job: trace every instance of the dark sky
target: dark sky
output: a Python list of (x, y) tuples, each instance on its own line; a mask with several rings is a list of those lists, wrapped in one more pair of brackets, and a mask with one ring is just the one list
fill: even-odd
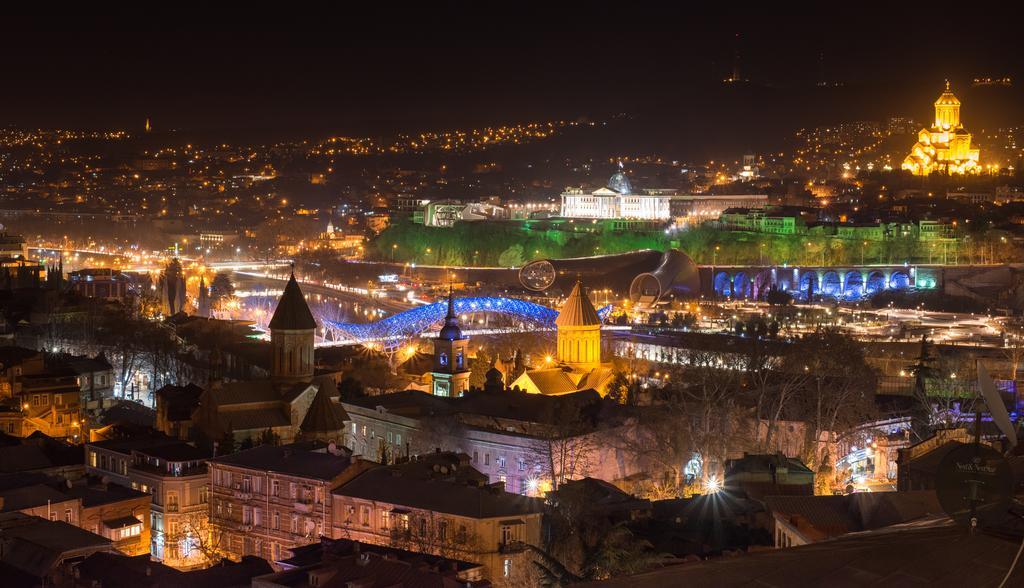
[[(447, 3), (441, 9), (413, 15), (310, 13), (282, 17), (278, 24), (296, 31), (265, 33), (239, 22), (188, 31), (169, 26), (161, 30), (112, 30), (45, 32), (9, 31), (0, 38), (0, 125), (94, 128), (136, 127), (149, 115), (158, 127), (192, 130), (251, 129), (371, 133), (553, 117), (600, 116), (621, 111), (654, 119), (665, 117), (684, 125), (699, 118), (737, 123), (732, 132), (762, 120), (766, 130), (810, 121), (904, 114), (925, 115), (945, 77), (962, 89), (978, 75), (1011, 75), (1019, 86), (1024, 83), (1021, 35), (1010, 18), (958, 22), (942, 30), (913, 19), (784, 12), (699, 15), (684, 7), (671, 11), (634, 13), (626, 4), (595, 5), (585, 12), (544, 10), (501, 12), (477, 3)], [(752, 82), (746, 89), (723, 88), (720, 80), (730, 74), (738, 47), (742, 75)], [(945, 44), (933, 38), (921, 43), (920, 30), (950, 36), (949, 46), (962, 48), (949, 59)], [(843, 89), (826, 91), (814, 87), (824, 71), (825, 80), (843, 82)], [(194, 21), (180, 18), (167, 20), (172, 25)]]

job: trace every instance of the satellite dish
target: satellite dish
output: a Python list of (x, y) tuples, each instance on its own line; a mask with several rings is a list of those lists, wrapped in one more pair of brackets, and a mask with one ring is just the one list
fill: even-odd
[(943, 509), (958, 525), (970, 525), (972, 516), (977, 519), (978, 526), (990, 526), (1007, 518), (1013, 495), (1013, 476), (1009, 463), (1000, 453), (988, 446), (973, 443), (960, 445), (949, 452), (940, 463), (936, 477), (936, 491), (939, 502)]

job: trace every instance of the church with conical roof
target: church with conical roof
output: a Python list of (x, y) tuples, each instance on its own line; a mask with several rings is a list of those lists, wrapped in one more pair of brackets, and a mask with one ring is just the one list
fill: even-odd
[(217, 441), (230, 434), (238, 443), (247, 439), (257, 440), (269, 430), (284, 443), (305, 439), (313, 439), (344, 444), (345, 426), (348, 416), (338, 400), (339, 395), (333, 377), (329, 374), (319, 375), (315, 374), (314, 344), (316, 323), (293, 272), (285, 287), (269, 325), (271, 342), (270, 375), (267, 379), (226, 382), (214, 379), (202, 393), (191, 418), (197, 428), (208, 440)]
[(555, 322), (557, 333), (556, 355), (544, 366), (524, 371), (511, 385), (530, 393), (553, 395), (565, 394), (591, 388), (604, 396), (614, 375), (610, 363), (602, 363), (601, 338), (601, 319), (581, 283), (577, 281), (561, 308)]

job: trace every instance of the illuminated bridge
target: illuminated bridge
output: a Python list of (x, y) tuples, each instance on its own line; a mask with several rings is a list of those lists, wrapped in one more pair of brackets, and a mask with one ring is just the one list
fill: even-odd
[[(323, 320), (323, 328), (331, 334), (334, 341), (362, 344), (369, 343), (379, 343), (389, 348), (393, 348), (429, 329), (434, 324), (442, 321), (447, 313), (447, 302), (443, 301), (414, 308), (371, 323), (343, 323)], [(454, 299), (455, 312), (460, 316), (486, 313), (507, 316), (519, 324), (503, 330), (518, 331), (553, 328), (558, 311), (545, 306), (522, 300), (500, 297), (469, 297)], [(607, 306), (597, 311), (602, 320), (610, 311), (612, 306)]]

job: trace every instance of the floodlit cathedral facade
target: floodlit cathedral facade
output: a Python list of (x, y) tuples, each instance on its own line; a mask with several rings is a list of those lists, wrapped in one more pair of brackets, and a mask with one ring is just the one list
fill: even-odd
[(931, 128), (924, 128), (918, 134), (918, 141), (903, 162), (902, 169), (910, 171), (915, 175), (927, 175), (934, 172), (943, 172), (951, 174), (977, 173), (981, 171), (979, 150), (971, 145), (972, 135), (961, 126), (960, 115), (961, 101), (951, 92), (948, 80), (945, 90), (935, 102), (935, 119)]

